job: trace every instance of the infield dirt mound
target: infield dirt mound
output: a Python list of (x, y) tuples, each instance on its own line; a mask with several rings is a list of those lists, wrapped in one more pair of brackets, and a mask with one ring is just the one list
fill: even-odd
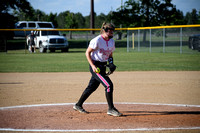
[(123, 113), (123, 117), (115, 117), (106, 115), (107, 108), (107, 104), (85, 104), (84, 106), (86, 110), (90, 112), (89, 114), (78, 113), (80, 112), (72, 110), (72, 104), (60, 105), (44, 106), (32, 107), (14, 108), (4, 109), (0, 110), (0, 115), (1, 119), (0, 124), (0, 128), (23, 129), (39, 129), (46, 130), (44, 129), (55, 130), (79, 130), (110, 129), (120, 129), (127, 130), (125, 129), (158, 128), (184, 128), (200, 127), (200, 107), (178, 106), (167, 105), (163, 105), (133, 104), (116, 104), (116, 107)]

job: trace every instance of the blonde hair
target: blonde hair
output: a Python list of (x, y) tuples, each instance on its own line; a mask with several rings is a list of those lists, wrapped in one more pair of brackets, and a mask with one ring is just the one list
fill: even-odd
[(100, 33), (102, 34), (106, 28), (110, 28), (115, 29), (115, 28), (114, 24), (110, 23), (108, 23), (104, 22), (102, 25)]

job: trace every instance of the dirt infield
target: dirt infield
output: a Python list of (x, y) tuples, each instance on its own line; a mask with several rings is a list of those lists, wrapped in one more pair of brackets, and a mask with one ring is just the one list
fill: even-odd
[[(9, 125), (9, 122), (14, 123), (13, 115), (22, 116), (19, 118), (27, 118), (27, 116), (34, 117), (37, 123), (38, 127), (33, 127), (25, 121), (17, 122), (23, 125), (16, 125), (12, 128), (27, 129), (25, 128), (60, 129), (91, 129), (99, 127), (100, 125), (106, 129), (135, 128), (155, 128), (200, 127), (200, 112), (199, 108), (189, 108), (185, 106), (179, 108), (175, 107), (159, 105), (153, 105), (151, 106), (147, 104), (142, 105), (140, 104), (129, 104), (122, 105), (121, 102), (130, 103), (148, 103), (196, 105), (200, 105), (200, 72), (198, 71), (169, 72), (161, 71), (152, 71), (148, 72), (117, 72), (110, 76), (114, 84), (114, 102), (117, 102), (116, 107), (126, 115), (118, 118), (108, 116), (106, 115), (107, 105), (88, 104), (84, 105), (90, 113), (89, 115), (84, 115), (72, 110), (72, 105), (66, 106), (55, 106), (28, 108), (28, 111), (22, 108), (3, 110), (0, 111), (0, 117), (5, 119), (0, 122), (0, 128), (4, 128), (6, 124)], [(87, 85), (91, 75), (89, 72), (73, 72), (71, 73), (0, 73), (0, 107), (23, 105), (45, 104), (62, 103), (74, 103), (76, 102)], [(100, 86), (97, 91), (93, 93), (86, 102), (91, 103), (106, 102), (104, 90), (103, 86)], [(80, 121), (86, 125), (80, 125), (73, 124), (73, 122), (77, 123), (77, 121)], [(189, 130), (189, 132), (200, 131), (200, 130)], [(53, 125), (59, 125), (59, 128), (51, 126)], [(47, 121), (42, 123), (42, 119)], [(69, 122), (67, 125), (67, 120), (71, 120)], [(30, 112), (34, 112), (32, 116)], [(59, 124), (60, 122), (66, 124)], [(17, 111), (14, 113), (11, 111)], [(109, 125), (113, 125), (110, 128)]]
[(86, 104), (85, 109), (89, 111), (89, 114), (83, 114), (73, 110), (72, 108), (73, 104), (59, 105), (28, 107), (12, 108), (0, 110), (0, 118), (1, 116), (0, 127), (3, 128), (26, 129), (49, 130), (64, 130), (75, 131), (79, 130), (83, 131), (88, 130), (92, 131), (95, 130), (99, 131), (117, 130), (123, 131), (143, 128), (148, 129), (165, 128), (163, 129), (172, 128), (185, 128), (200, 127), (200, 107), (179, 106), (167, 105), (153, 105), (124, 103), (122, 104), (116, 104), (116, 107), (123, 113), (123, 117), (112, 117), (106, 115), (107, 104)]

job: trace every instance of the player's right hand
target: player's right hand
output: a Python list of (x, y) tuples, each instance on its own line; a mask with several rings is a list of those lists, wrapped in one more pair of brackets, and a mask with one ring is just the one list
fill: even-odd
[(95, 71), (96, 73), (97, 69), (95, 65), (94, 65), (91, 66), (94, 73)]

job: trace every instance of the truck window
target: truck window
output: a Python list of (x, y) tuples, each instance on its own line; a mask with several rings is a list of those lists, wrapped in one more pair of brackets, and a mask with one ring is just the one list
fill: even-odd
[(36, 24), (34, 23), (28, 23), (28, 27), (31, 28), (35, 28), (36, 26)]
[(49, 23), (38, 23), (39, 27), (42, 28), (55, 28)]
[(26, 24), (27, 23), (22, 23), (18, 25), (17, 28), (22, 28), (27, 27)]

